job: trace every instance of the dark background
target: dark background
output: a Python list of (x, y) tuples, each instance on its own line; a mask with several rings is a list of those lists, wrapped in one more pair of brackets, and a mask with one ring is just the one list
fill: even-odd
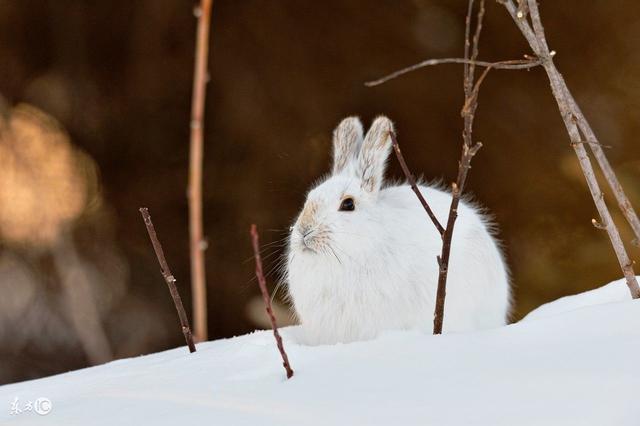
[[(172, 304), (138, 212), (139, 206), (148, 206), (188, 310), (190, 305), (187, 210), (186, 196), (190, 105), (195, 36), (194, 3), (186, 0), (90, 1), (64, 0), (4, 0), (0, 8), (0, 384), (43, 376), (117, 358), (152, 352), (184, 344)], [(262, 326), (248, 234), (249, 223), (258, 223), (264, 244), (280, 240), (303, 202), (306, 189), (329, 168), (330, 134), (341, 118), (356, 113), (368, 124), (379, 113), (394, 119), (402, 147), (412, 169), (430, 179), (454, 179), (461, 141), (462, 66), (446, 65), (424, 69), (375, 88), (365, 88), (362, 83), (429, 57), (462, 56), (465, 0), (341, 1), (216, 0), (213, 8), (210, 69), (205, 125), (204, 200), (210, 338), (230, 337)], [(596, 214), (542, 69), (527, 71), (491, 71), (481, 90), (474, 137), (485, 144), (475, 160), (467, 188), (495, 215), (514, 279), (516, 320), (541, 304), (561, 296), (590, 289), (622, 276), (606, 236), (589, 223)], [(636, 207), (640, 204), (639, 81), (640, 6), (634, 1), (565, 1), (541, 1), (541, 12), (555, 60), (602, 142), (613, 147), (606, 152)], [(480, 57), (487, 60), (518, 59), (530, 51), (502, 6), (488, 0)], [(277, 243), (268, 251), (267, 270), (275, 267), (282, 252)], [(626, 242), (632, 238), (621, 215), (614, 210)], [(401, 178), (400, 169), (393, 160), (388, 175)], [(272, 291), (278, 277), (272, 273), (269, 278)]]

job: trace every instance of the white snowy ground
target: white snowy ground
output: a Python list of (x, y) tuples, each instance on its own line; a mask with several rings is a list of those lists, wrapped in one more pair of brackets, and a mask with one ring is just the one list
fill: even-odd
[[(413, 332), (390, 332), (375, 340), (345, 345), (311, 347), (295, 344), (295, 326), (282, 330), (288, 354), (296, 373), (293, 379), (286, 381), (270, 330), (199, 345), (196, 354), (189, 354), (185, 347), (37, 380), (0, 387), (0, 425), (139, 425), (388, 425), (640, 425), (640, 302), (632, 301), (622, 280), (597, 290), (562, 299), (539, 308), (520, 323), (483, 332), (434, 336)], [(24, 409), (30, 400), (33, 404), (39, 397), (51, 400), (51, 411), (44, 416)], [(12, 404), (24, 412), (11, 414)], [(41, 412), (47, 410), (47, 403), (37, 406)]]

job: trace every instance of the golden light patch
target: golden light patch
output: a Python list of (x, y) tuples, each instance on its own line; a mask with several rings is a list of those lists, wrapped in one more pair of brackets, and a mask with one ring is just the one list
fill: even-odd
[(54, 119), (36, 108), (26, 105), (19, 105), (13, 109), (8, 117), (0, 118), (0, 234), (5, 241), (11, 242), (47, 245), (54, 242), (66, 223), (78, 217), (82, 212), (87, 202), (91, 176), (95, 177), (94, 168), (93, 162), (86, 156), (73, 148), (66, 133)]

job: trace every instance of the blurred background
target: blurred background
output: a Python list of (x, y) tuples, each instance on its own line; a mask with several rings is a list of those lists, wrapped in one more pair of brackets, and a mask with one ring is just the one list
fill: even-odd
[[(174, 308), (137, 209), (148, 206), (186, 306), (190, 312), (190, 282), (186, 193), (190, 104), (195, 38), (194, 2), (186, 0), (90, 1), (64, 0), (4, 0), (0, 6), (0, 384), (48, 375), (111, 360), (184, 345)], [(310, 185), (329, 168), (330, 132), (342, 117), (359, 114), (367, 124), (379, 113), (395, 120), (401, 145), (412, 169), (430, 179), (454, 180), (461, 141), (462, 66), (446, 65), (424, 69), (375, 88), (365, 88), (362, 83), (427, 58), (462, 56), (466, 0), (359, 0), (312, 2), (260, 0), (216, 0), (213, 8), (210, 71), (205, 127), (204, 201), (210, 338), (230, 337), (263, 326), (248, 231), (251, 222), (259, 224), (263, 244), (274, 243), (266, 257), (266, 270), (276, 267), (282, 252), (280, 244)], [(606, 235), (589, 223), (596, 214), (542, 69), (527, 71), (492, 71), (481, 89), (474, 136), (485, 145), (474, 161), (468, 188), (495, 215), (515, 284), (515, 321), (541, 304), (561, 296), (590, 289), (622, 276)], [(606, 152), (636, 207), (640, 208), (640, 82), (639, 78), (640, 7), (636, 1), (562, 1), (541, 1), (544, 24), (560, 70), (603, 143), (613, 147)], [(480, 57), (486, 60), (517, 59), (530, 52), (502, 6), (488, 0)], [(622, 216), (613, 209), (626, 241), (632, 238)], [(388, 175), (401, 178), (400, 169), (393, 160)], [(277, 282), (276, 273), (268, 277), (272, 292)], [(631, 256), (638, 259), (639, 249), (630, 247)]]

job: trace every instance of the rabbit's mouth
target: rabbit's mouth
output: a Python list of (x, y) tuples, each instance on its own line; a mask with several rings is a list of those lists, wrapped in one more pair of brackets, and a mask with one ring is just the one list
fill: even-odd
[(310, 255), (323, 253), (327, 250), (331, 240), (329, 231), (326, 227), (321, 225), (312, 227), (308, 226), (304, 227), (297, 225), (293, 227), (291, 235), (291, 246), (297, 251)]
[(316, 250), (310, 247), (303, 244), (301, 248), (303, 253), (316, 253)]
[(325, 233), (317, 229), (313, 229), (300, 232), (294, 237), (294, 243), (298, 250), (304, 254), (315, 255), (324, 252), (327, 242)]
[(290, 242), (291, 248), (297, 252), (305, 253), (309, 253), (309, 254), (317, 252), (317, 247), (315, 247), (315, 243), (311, 235), (312, 231), (309, 231), (304, 234), (301, 233), (296, 230), (292, 230)]

